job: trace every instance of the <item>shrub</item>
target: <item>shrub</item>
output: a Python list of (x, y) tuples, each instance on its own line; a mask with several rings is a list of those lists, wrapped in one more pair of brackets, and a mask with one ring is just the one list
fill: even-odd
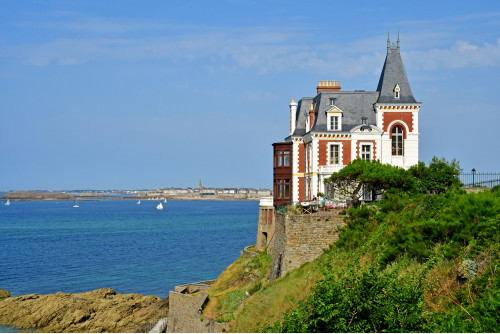
[(306, 299), (299, 307), (285, 314), (282, 322), (277, 322), (270, 330), (281, 332), (378, 332), (382, 331), (397, 332), (403, 332), (418, 331), (422, 329), (423, 323), (421, 316), (423, 308), (423, 290), (421, 282), (421, 276), (413, 275), (399, 277), (399, 270), (378, 272), (374, 266), (364, 271), (356, 261), (347, 265), (343, 270), (333, 271), (329, 267), (324, 273), (324, 278), (317, 283), (311, 296)]

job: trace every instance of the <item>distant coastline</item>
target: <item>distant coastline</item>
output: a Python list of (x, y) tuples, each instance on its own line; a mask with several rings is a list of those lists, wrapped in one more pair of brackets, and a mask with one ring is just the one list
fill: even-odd
[(173, 188), (164, 188), (164, 189), (133, 191), (103, 191), (97, 190), (75, 191), (62, 192), (60, 191), (13, 191), (5, 193), (0, 193), (0, 201), (9, 201), (13, 202), (20, 201), (84, 201), (107, 200), (133, 200), (137, 201), (150, 200), (155, 200), (159, 201), (164, 200), (195, 201), (257, 201), (263, 196), (268, 196), (272, 195), (271, 190), (266, 189), (240, 188), (201, 188), (195, 189), (189, 188), (185, 189)]

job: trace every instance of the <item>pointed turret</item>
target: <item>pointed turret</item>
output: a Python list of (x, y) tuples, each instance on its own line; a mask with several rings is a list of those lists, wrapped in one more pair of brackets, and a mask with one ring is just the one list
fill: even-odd
[(416, 103), (416, 101), (412, 94), (410, 86), (402, 60), (400, 53), (399, 40), (399, 31), (398, 33), (398, 39), (396, 45), (390, 43), (389, 36), (388, 38), (387, 53), (384, 65), (381, 74), (377, 88), (377, 90), (380, 94), (377, 103)]

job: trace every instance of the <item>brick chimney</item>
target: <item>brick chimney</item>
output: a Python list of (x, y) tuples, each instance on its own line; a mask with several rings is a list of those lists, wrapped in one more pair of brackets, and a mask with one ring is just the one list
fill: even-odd
[(317, 88), (317, 94), (318, 94), (322, 91), (339, 91), (341, 90), (341, 86), (339, 85), (339, 81), (333, 81), (330, 80), (326, 81), (319, 81)]

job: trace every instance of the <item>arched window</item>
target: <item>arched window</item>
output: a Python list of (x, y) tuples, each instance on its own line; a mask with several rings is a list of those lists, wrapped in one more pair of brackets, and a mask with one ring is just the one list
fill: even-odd
[(392, 155), (395, 156), (402, 156), (403, 154), (403, 130), (401, 126), (395, 126), (392, 130)]

